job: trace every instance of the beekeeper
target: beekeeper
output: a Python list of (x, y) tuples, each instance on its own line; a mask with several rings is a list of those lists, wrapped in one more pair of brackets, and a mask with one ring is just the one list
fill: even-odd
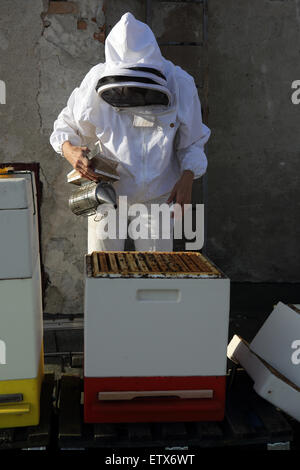
[[(108, 157), (116, 159), (119, 163), (117, 169), (121, 179), (113, 184), (117, 195), (127, 196), (128, 204), (143, 203), (148, 206), (153, 203), (176, 202), (181, 205), (191, 203), (192, 181), (202, 176), (206, 171), (207, 161), (204, 151), (204, 146), (210, 135), (210, 130), (202, 122), (201, 107), (193, 78), (179, 67), (163, 58), (153, 33), (147, 25), (139, 21), (130, 13), (126, 13), (112, 29), (105, 42), (105, 54), (106, 62), (94, 66), (85, 77), (79, 87), (72, 92), (67, 103), (55, 122), (50, 142), (56, 152), (62, 155), (84, 176), (91, 180), (95, 180), (96, 176), (87, 157), (89, 146), (100, 140), (102, 152)], [(106, 238), (107, 234), (102, 236), (98, 226), (100, 217), (89, 216), (88, 221), (88, 253), (97, 250), (124, 250), (124, 239)], [(135, 240), (135, 250), (173, 251), (173, 238), (165, 239), (161, 236), (157, 239), (143, 239)], [(149, 217), (143, 222), (151, 227), (151, 217), (149, 211)]]

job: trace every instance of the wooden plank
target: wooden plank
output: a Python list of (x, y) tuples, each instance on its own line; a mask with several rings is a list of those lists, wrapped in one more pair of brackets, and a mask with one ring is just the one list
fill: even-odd
[(198, 272), (199, 270), (199, 268), (192, 262), (191, 261), (189, 255), (186, 253), (181, 253), (181, 255), (185, 264), (189, 267), (189, 271), (194, 272)]
[(82, 429), (81, 425), (82, 421), (80, 401), (81, 395), (81, 380), (79, 376), (63, 375), (60, 382), (59, 412), (59, 429), (58, 433), (59, 439), (66, 437), (80, 437)]
[(182, 273), (186, 273), (190, 272), (189, 268), (188, 267), (184, 262), (182, 258), (182, 256), (175, 254), (174, 257), (175, 260), (178, 265), (180, 266)]
[(125, 391), (103, 392), (98, 392), (98, 401), (107, 401), (132, 400), (136, 398), (157, 397), (177, 397), (183, 399), (211, 398), (213, 397), (213, 390), (173, 390), (149, 391), (143, 390), (145, 391)]
[(177, 271), (179, 270), (180, 272), (180, 270), (177, 265), (173, 260), (173, 256), (172, 258), (171, 254), (166, 254), (164, 255), (165, 261), (168, 267), (168, 271), (175, 273), (179, 272)]
[(189, 266), (193, 267), (193, 270), (195, 266), (197, 268), (195, 269), (199, 272), (203, 273), (210, 272), (210, 270), (207, 266), (202, 257), (194, 255), (190, 253), (186, 253), (185, 261), (186, 260), (188, 259)]
[(146, 263), (147, 263), (150, 268), (152, 272), (160, 273), (161, 272), (157, 263), (156, 264), (155, 256), (153, 254), (149, 253), (148, 252), (145, 256)]
[(107, 273), (109, 271), (106, 259), (106, 257), (105, 253), (98, 253), (99, 268), (100, 272)]
[(156, 260), (159, 267), (159, 268), (163, 273), (168, 271), (168, 268), (164, 260), (164, 256), (160, 255), (162, 254), (157, 254), (156, 256)]
[(122, 274), (127, 274), (128, 272), (128, 268), (124, 254), (120, 252), (118, 252), (117, 256), (121, 270)]
[(129, 254), (126, 254), (127, 261), (130, 269), (130, 272), (134, 273), (135, 272), (139, 272), (139, 270), (134, 258), (132, 254), (128, 253)]
[(218, 270), (205, 258), (199, 253), (193, 253), (189, 254), (190, 257), (197, 266), (198, 264), (201, 266), (201, 270), (206, 271), (209, 273), (214, 274), (220, 274)]
[(99, 269), (98, 254), (97, 252), (93, 252), (92, 254), (93, 264), (93, 274), (94, 276), (98, 276), (100, 273)]
[(109, 270), (112, 271), (113, 273), (117, 273), (118, 272), (118, 268), (116, 260), (115, 255), (114, 253), (108, 253), (108, 255), (110, 266), (111, 269)]
[(145, 262), (143, 258), (142, 253), (135, 253), (134, 256), (137, 263), (137, 264), (141, 270), (141, 274), (144, 274), (149, 273), (149, 269)]

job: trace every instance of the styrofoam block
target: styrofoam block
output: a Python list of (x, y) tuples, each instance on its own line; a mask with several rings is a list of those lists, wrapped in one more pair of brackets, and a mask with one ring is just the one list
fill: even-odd
[(239, 336), (235, 335), (229, 344), (227, 350), (227, 357), (237, 363), (240, 363), (254, 381), (254, 390), (262, 397), (291, 416), (300, 421), (300, 388), (288, 380), (277, 371), (251, 351), (248, 344)]
[(280, 302), (274, 307), (274, 309), (258, 332), (254, 339), (250, 344), (250, 349), (256, 354), (266, 361), (291, 381), (300, 387), (300, 364), (297, 360), (297, 348), (299, 352), (298, 356), (300, 360), (300, 313), (294, 309)]

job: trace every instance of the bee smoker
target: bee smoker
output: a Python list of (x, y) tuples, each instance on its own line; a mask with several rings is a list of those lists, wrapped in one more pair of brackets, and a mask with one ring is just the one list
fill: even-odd
[(98, 183), (90, 182), (82, 184), (79, 188), (72, 192), (71, 196), (69, 198), (69, 206), (72, 211), (75, 215), (79, 215), (88, 216), (95, 214), (98, 206), (105, 203), (110, 204), (117, 208), (116, 198), (116, 194), (114, 189), (111, 184), (107, 182), (102, 181)]

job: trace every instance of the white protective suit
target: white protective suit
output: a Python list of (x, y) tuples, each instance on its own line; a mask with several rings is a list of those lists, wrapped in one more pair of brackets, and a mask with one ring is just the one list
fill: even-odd
[[(106, 62), (94, 66), (85, 77), (80, 86), (73, 91), (66, 106), (56, 120), (50, 142), (56, 152), (62, 154), (62, 145), (66, 140), (77, 146), (91, 145), (100, 139), (102, 150), (108, 157), (117, 159), (119, 164), (117, 169), (121, 179), (113, 185), (118, 195), (127, 195), (129, 203), (151, 201), (168, 195), (184, 170), (193, 170), (196, 180), (206, 172), (207, 161), (204, 151), (204, 146), (210, 135), (210, 130), (202, 123), (201, 107), (194, 79), (182, 69), (163, 58), (153, 33), (147, 25), (135, 19), (131, 13), (126, 13), (111, 31), (106, 40), (105, 47)], [(168, 106), (158, 106), (127, 108), (115, 108), (102, 99), (95, 89), (100, 78), (121, 75), (132, 76), (133, 82), (136, 75), (143, 77), (151, 77), (160, 87), (165, 88), (170, 101)], [(91, 242), (91, 235), (95, 230), (93, 217), (89, 217), (89, 252), (100, 246)], [(138, 67), (154, 69), (161, 72), (166, 80), (161, 79), (151, 73), (131, 69)], [(119, 244), (115, 249), (122, 249)], [(110, 249), (107, 244), (104, 249)]]

